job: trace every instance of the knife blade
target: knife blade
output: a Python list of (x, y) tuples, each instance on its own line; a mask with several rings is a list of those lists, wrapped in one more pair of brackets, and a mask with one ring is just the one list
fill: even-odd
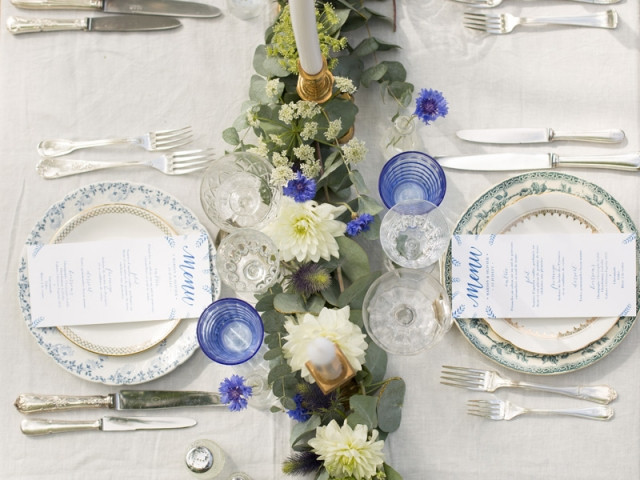
[(191, 418), (181, 417), (112, 417), (106, 416), (94, 421), (62, 420), (36, 419), (24, 419), (21, 423), (21, 431), (26, 435), (43, 435), (76, 431), (98, 430), (103, 431), (124, 431), (145, 430), (185, 428), (194, 426), (197, 422)]
[(489, 171), (534, 170), (570, 167), (583, 168), (600, 168), (635, 171), (640, 170), (640, 152), (623, 154), (580, 156), (560, 156), (554, 153), (540, 154), (505, 153), (473, 155), (435, 157), (442, 167), (461, 170)]
[(12, 4), (17, 7), (27, 9), (82, 9), (99, 10), (105, 13), (134, 14), (147, 15), (176, 16), (202, 18), (212, 18), (222, 15), (221, 10), (217, 7), (201, 3), (178, 0), (56, 0), (12, 0)]
[(554, 141), (578, 141), (604, 143), (620, 143), (625, 139), (625, 135), (624, 131), (617, 129), (594, 131), (576, 132), (556, 131), (550, 128), (498, 128), (494, 129), (471, 129), (456, 131), (456, 135), (460, 138), (467, 141), (483, 143), (510, 144), (535, 143), (548, 143)]
[(14, 404), (20, 413), (29, 413), (80, 408), (108, 408), (116, 410), (129, 410), (205, 406), (225, 406), (220, 401), (219, 393), (196, 391), (128, 390), (123, 390), (119, 392), (107, 395), (85, 396), (54, 395), (24, 394), (19, 395)]
[(94, 17), (74, 19), (53, 19), (37, 18), (31, 19), (20, 17), (8, 17), (6, 26), (10, 33), (17, 34), (57, 31), (81, 31), (114, 32), (152, 31), (173, 29), (181, 26), (180, 21), (174, 18), (162, 17), (140, 17), (123, 15), (111, 17)]

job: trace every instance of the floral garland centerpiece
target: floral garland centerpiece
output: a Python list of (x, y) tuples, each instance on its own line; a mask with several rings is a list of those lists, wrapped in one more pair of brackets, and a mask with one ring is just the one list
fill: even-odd
[[(385, 96), (405, 108), (411, 101), (414, 87), (406, 81), (406, 71), (399, 62), (375, 60), (375, 53), (398, 48), (370, 35), (353, 46), (343, 32), (361, 29), (369, 33), (371, 22), (391, 19), (369, 8), (370, 0), (330, 0), (316, 3), (316, 18), (321, 50), (335, 79), (331, 99), (321, 104), (300, 99), (297, 92), (298, 58), (287, 1), (278, 0), (281, 8), (277, 20), (266, 32), (265, 43), (256, 49), (253, 62), (256, 73), (251, 79), (249, 97), (241, 116), (222, 135), (235, 151), (252, 151), (269, 160), (273, 167), (270, 181), (284, 190), (277, 217), (263, 229), (277, 245), (282, 259), (283, 281), (257, 297), (256, 308), (262, 315), (267, 350), (263, 358), (271, 364), (267, 382), (278, 402), (271, 411), (285, 412), (296, 421), (291, 434), (292, 455), (284, 461), (283, 471), (288, 474), (314, 474), (316, 479), (401, 479), (401, 475), (384, 461), (383, 446), (387, 435), (399, 427), (405, 391), (404, 381), (399, 377), (386, 378), (387, 354), (366, 335), (362, 320), (362, 301), (369, 287), (382, 274), (371, 270), (367, 254), (354, 238), (378, 239), (380, 203), (370, 195), (358, 167), (367, 159), (367, 146), (353, 134), (358, 109), (352, 98), (358, 88), (377, 83)], [(327, 394), (321, 390), (307, 366), (309, 344), (320, 337), (330, 340), (338, 348), (355, 373), (354, 378)], [(244, 409), (252, 391), (236, 374), (222, 383), (219, 391), (232, 410)]]

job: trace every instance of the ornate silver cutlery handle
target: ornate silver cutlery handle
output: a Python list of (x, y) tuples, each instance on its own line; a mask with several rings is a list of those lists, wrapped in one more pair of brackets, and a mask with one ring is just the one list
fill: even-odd
[(606, 385), (590, 386), (579, 386), (557, 387), (526, 382), (513, 382), (513, 386), (531, 390), (535, 390), (561, 394), (567, 396), (586, 400), (598, 403), (605, 404), (609, 403), (617, 398), (617, 392), (612, 388)]
[(19, 34), (39, 32), (56, 31), (81, 30), (87, 30), (87, 18), (71, 19), (29, 19), (21, 17), (9, 17), (7, 20), (7, 28), (10, 33), (15, 34)]
[(116, 167), (135, 166), (140, 165), (143, 163), (133, 162), (118, 162), (88, 161), (67, 159), (53, 158), (44, 158), (38, 164), (36, 168), (39, 175), (46, 179), (52, 179), (103, 169)]
[(86, 430), (100, 430), (102, 425), (101, 420), (89, 421), (73, 421), (57, 420), (35, 419), (24, 419), (21, 423), (21, 431), (26, 435), (34, 436), (37, 435), (44, 435), (56, 433), (61, 433)]
[(13, 405), (22, 413), (30, 413), (55, 410), (63, 410), (79, 408), (114, 408), (114, 399), (113, 395), (99, 396), (77, 396), (55, 395), (20, 394)]

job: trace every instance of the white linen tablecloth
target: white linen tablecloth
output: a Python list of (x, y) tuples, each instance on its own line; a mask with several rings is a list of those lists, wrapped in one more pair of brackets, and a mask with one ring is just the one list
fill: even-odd
[[(257, 480), (283, 478), (281, 463), (289, 453), (288, 441), (291, 424), (287, 415), (251, 410), (233, 414), (219, 409), (181, 410), (174, 413), (198, 419), (196, 428), (172, 431), (120, 433), (75, 433), (37, 438), (24, 437), (18, 428), (22, 417), (12, 406), (17, 394), (27, 392), (87, 395), (113, 393), (114, 387), (87, 382), (64, 371), (39, 348), (25, 326), (17, 300), (17, 262), (26, 237), (48, 207), (76, 188), (104, 180), (124, 180), (151, 185), (173, 195), (194, 211), (213, 235), (217, 232), (199, 205), (197, 176), (169, 177), (149, 169), (113, 169), (46, 182), (35, 173), (37, 143), (46, 138), (97, 138), (192, 125), (196, 134), (193, 148), (214, 146), (220, 154), (226, 149), (220, 133), (234, 121), (247, 97), (254, 48), (263, 42), (266, 15), (246, 22), (226, 14), (214, 20), (183, 19), (182, 29), (157, 33), (105, 34), (74, 32), (14, 36), (0, 28), (0, 148), (3, 234), (0, 242), (3, 316), (0, 352), (1, 387), (0, 392), (0, 479), (192, 479), (184, 464), (184, 451), (191, 441), (205, 437), (217, 442), (228, 455), (228, 472), (241, 469)], [(451, 105), (448, 117), (420, 130), (427, 153), (434, 155), (509, 151), (595, 154), (640, 151), (639, 57), (640, 9), (637, 0), (625, 0), (613, 6), (621, 17), (617, 30), (563, 28), (521, 29), (508, 36), (485, 36), (461, 27), (463, 6), (447, 0), (397, 0), (397, 32), (380, 22), (371, 33), (403, 48), (379, 58), (398, 58), (407, 68), (409, 81), (419, 88), (434, 88), (443, 92)], [(390, 357), (388, 374), (402, 376), (408, 383), (402, 425), (386, 442), (387, 461), (408, 480), (529, 479), (637, 480), (640, 476), (640, 396), (638, 334), (637, 326), (615, 350), (599, 362), (575, 372), (538, 379), (555, 385), (608, 383), (618, 390), (613, 421), (599, 422), (567, 418), (520, 418), (511, 422), (492, 422), (466, 415), (465, 402), (474, 394), (438, 384), (441, 364), (499, 368), (483, 356), (453, 327), (438, 346), (415, 357)], [(573, 143), (507, 147), (465, 143), (455, 138), (457, 128), (536, 126), (573, 129), (623, 128), (628, 138), (624, 146), (603, 146)], [(361, 169), (373, 193), (377, 191), (377, 176), (384, 162), (377, 141), (394, 112), (392, 104), (382, 104), (376, 87), (357, 92), (357, 136), (368, 143), (370, 168)], [(199, 351), (175, 371), (139, 388), (213, 390), (228, 371), (214, 365)], [(480, 193), (515, 173), (447, 172), (448, 188), (443, 206), (453, 222)], [(637, 173), (582, 169), (567, 171), (607, 189), (638, 223), (640, 219)], [(574, 2), (505, 0), (500, 10), (522, 15), (584, 14), (608, 8)], [(545, 394), (502, 391), (499, 396), (534, 406), (588, 406), (585, 402)], [(139, 159), (153, 155), (133, 147), (73, 154), (76, 158)], [(42, 12), (18, 10), (7, 0), (2, 0), (0, 15), (3, 25), (9, 15), (36, 16)], [(108, 411), (52, 413), (54, 418), (96, 418)], [(75, 18), (86, 14), (77, 11), (52, 11), (40, 16)], [(393, 2), (371, 2), (371, 7), (390, 15)], [(377, 260), (382, 255), (376, 245), (367, 245)], [(511, 371), (511, 376), (521, 379), (532, 377)], [(222, 0), (206, 0), (223, 8)]]

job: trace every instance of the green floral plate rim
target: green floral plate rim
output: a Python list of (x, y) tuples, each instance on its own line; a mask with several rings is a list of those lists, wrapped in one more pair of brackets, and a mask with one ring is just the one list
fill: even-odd
[[(531, 195), (540, 195), (552, 192), (560, 192), (578, 197), (606, 213), (612, 221), (622, 233), (637, 233), (636, 226), (627, 212), (611, 195), (599, 186), (574, 176), (554, 171), (536, 171), (512, 177), (494, 186), (476, 200), (463, 214), (454, 229), (454, 234), (479, 234), (495, 214), (518, 200)], [(489, 359), (509, 369), (526, 373), (543, 375), (567, 373), (586, 367), (603, 358), (619, 345), (635, 323), (636, 316), (626, 316), (620, 318), (606, 334), (592, 343), (579, 350), (557, 354), (541, 354), (520, 349), (496, 334), (483, 319), (453, 319), (460, 331), (473, 346)], [(451, 281), (451, 243), (446, 254), (443, 275), (444, 284), (448, 294), (452, 294)], [(636, 242), (637, 259), (640, 252), (640, 242)], [(637, 272), (636, 282), (639, 288), (640, 283)]]

